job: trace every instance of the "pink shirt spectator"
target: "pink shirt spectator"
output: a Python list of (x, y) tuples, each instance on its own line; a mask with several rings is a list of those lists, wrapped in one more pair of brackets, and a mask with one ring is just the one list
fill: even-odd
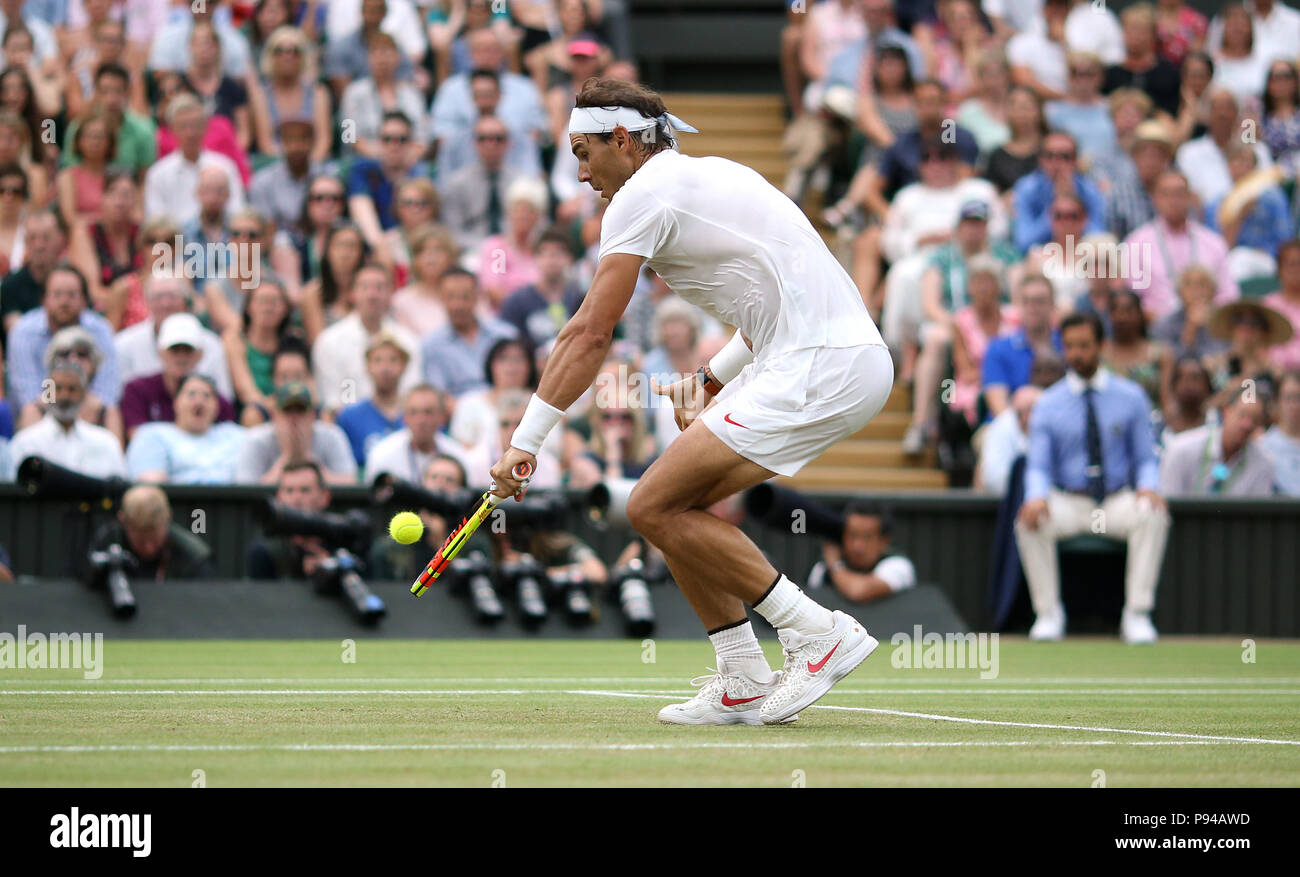
[[(976, 363), (982, 362), (992, 338), (983, 331), (976, 316), (973, 306), (968, 305), (955, 313), (953, 317), (955, 329), (959, 333), (971, 360)], [(968, 382), (959, 377), (954, 384), (951, 408), (964, 414), (970, 423), (976, 423), (977, 402), (980, 391), (980, 381)], [(1019, 314), (1016, 308), (1004, 305), (1000, 310), (1001, 321), (996, 336), (1002, 336), (1015, 331), (1020, 325)]]
[(422, 293), (412, 285), (399, 290), (394, 294), (391, 305), (391, 312), (395, 320), (422, 338), (446, 325), (448, 321), (445, 307), (438, 299)]
[(1125, 241), (1126, 246), (1139, 248), (1130, 258), (1130, 262), (1140, 267), (1149, 266), (1150, 285), (1140, 289), (1141, 280), (1135, 277), (1131, 282), (1146, 312), (1156, 318), (1164, 317), (1180, 307), (1175, 285), (1178, 274), (1193, 263), (1205, 266), (1218, 280), (1218, 291), (1213, 301), (1218, 305), (1240, 298), (1239, 287), (1228, 266), (1226, 242), (1219, 234), (1200, 224), (1189, 220), (1181, 233), (1172, 231), (1162, 218), (1158, 218), (1134, 230)]
[(806, 72), (819, 74), (815, 78), (824, 78), (832, 59), (841, 51), (853, 43), (864, 38), (867, 32), (860, 5), (856, 0), (824, 0), (808, 8), (806, 25), (809, 33), (805, 38), (801, 60)]
[[(251, 164), (247, 155), (239, 145), (236, 131), (232, 122), (223, 116), (211, 116), (204, 136), (203, 149), (224, 155), (232, 160), (238, 167), (243, 184), (246, 190), (251, 180)], [(157, 131), (157, 158), (161, 159), (177, 148), (178, 143), (174, 134), (164, 126), (160, 125)]]
[(1159, 18), (1157, 28), (1158, 54), (1176, 66), (1180, 66), (1193, 42), (1203, 41), (1208, 29), (1208, 21), (1205, 16), (1193, 9), (1184, 6), (1179, 12), (1176, 23), (1171, 25)]
[(1264, 297), (1262, 303), (1280, 312), (1291, 322), (1294, 332), (1290, 340), (1285, 343), (1272, 348), (1271, 355), (1275, 363), (1283, 370), (1287, 370), (1300, 368), (1300, 302), (1289, 301), (1280, 291)]
[(484, 293), (492, 313), (498, 312), (505, 298), (520, 288), (536, 282), (539, 276), (533, 254), (530, 250), (517, 249), (504, 235), (496, 235), (485, 239), (480, 252), (478, 283)]

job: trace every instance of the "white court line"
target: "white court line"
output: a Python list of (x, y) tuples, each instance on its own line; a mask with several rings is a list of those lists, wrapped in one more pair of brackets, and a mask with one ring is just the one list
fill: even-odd
[[(628, 676), (474, 677), (398, 676), (376, 677), (240, 677), (215, 678), (197, 677), (102, 679), (69, 678), (65, 679), (29, 679), (0, 677), (0, 684), (96, 684), (100, 685), (157, 684), (263, 684), (285, 682), (301, 684), (320, 683), (417, 683), (422, 684), (445, 683), (604, 683), (608, 682), (625, 683), (683, 682), (688, 677), (684, 674), (680, 676)], [(1205, 685), (1229, 687), (1244, 684), (1300, 684), (1300, 677), (1249, 677), (1239, 680), (1217, 677), (1110, 677), (1001, 678), (994, 680), (985, 680), (990, 686), (1012, 684), (1029, 685), (1126, 684)], [(938, 678), (925, 680), (927, 685), (970, 684), (975, 674), (973, 669), (968, 676), (950, 679)], [(910, 678), (884, 678), (871, 680), (873, 684), (904, 685), (917, 681), (913, 673), (926, 671), (908, 671)]]
[(194, 744), (60, 745), (56, 744), (0, 746), (0, 754), (142, 752), (253, 752), (262, 751), (307, 752), (464, 751), (635, 751), (715, 749), (923, 748), (987, 748), (1020, 747), (1165, 746), (1227, 745), (1230, 741), (1206, 740), (1094, 740), (1086, 741), (817, 741), (770, 742), (738, 741), (663, 743), (553, 743), (445, 744)]
[[(566, 693), (567, 689), (556, 688), (406, 689), (380, 688), (323, 688), (267, 689), (242, 688), (156, 689), (32, 689), (0, 687), (0, 696), (54, 696), (143, 695), (176, 696), (236, 695), (285, 696), (313, 694), (357, 695), (361, 694), (442, 696), (500, 694), (509, 695)], [(1004, 689), (990, 686), (982, 688), (959, 689), (953, 688), (890, 689), (836, 688), (834, 693), (869, 696), (954, 696), (1145, 696), (1150, 695), (1191, 696), (1258, 695), (1291, 697), (1300, 696), (1300, 689), (1255, 688), (1207, 689), (1203, 688), (1171, 689)], [(629, 689), (624, 693), (682, 696), (690, 696), (689, 689)]]

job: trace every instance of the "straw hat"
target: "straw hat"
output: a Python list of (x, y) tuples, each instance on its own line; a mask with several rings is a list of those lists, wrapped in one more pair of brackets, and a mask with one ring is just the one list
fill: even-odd
[(1274, 309), (1254, 300), (1239, 300), (1216, 308), (1211, 315), (1208, 327), (1211, 334), (1219, 339), (1230, 340), (1237, 320), (1245, 314), (1264, 320), (1267, 324), (1265, 344), (1269, 346), (1284, 343), (1293, 336), (1293, 328), (1286, 316)]

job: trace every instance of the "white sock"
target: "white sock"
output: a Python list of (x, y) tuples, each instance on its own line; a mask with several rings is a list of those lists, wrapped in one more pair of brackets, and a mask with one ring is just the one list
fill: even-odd
[(835, 625), (831, 612), (806, 596), (804, 592), (785, 576), (781, 575), (778, 581), (763, 599), (752, 608), (777, 629), (789, 628), (804, 636), (822, 635), (831, 631)]
[(761, 649), (750, 622), (747, 620), (742, 623), (726, 627), (708, 635), (713, 644), (717, 658), (717, 669), (722, 673), (737, 673), (759, 683), (766, 683), (771, 681), (774, 675)]

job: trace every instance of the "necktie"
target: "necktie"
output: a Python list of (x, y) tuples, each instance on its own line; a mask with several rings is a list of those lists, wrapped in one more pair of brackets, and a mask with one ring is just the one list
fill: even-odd
[(489, 235), (496, 235), (502, 233), (502, 207), (498, 183), (499, 173), (490, 171), (487, 175), (489, 194), (487, 213)]
[(1106, 491), (1100, 429), (1095, 404), (1096, 390), (1090, 386), (1085, 389), (1084, 396), (1086, 407), (1086, 448), (1088, 457), (1086, 470), (1087, 484), (1087, 492), (1099, 504), (1103, 501)]

